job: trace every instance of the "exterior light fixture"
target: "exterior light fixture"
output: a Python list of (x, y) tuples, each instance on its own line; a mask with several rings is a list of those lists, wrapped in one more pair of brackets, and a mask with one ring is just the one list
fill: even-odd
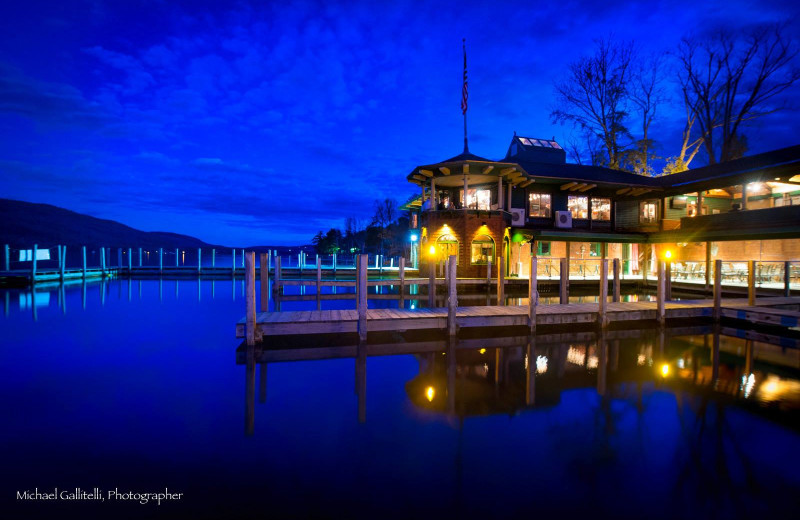
[(669, 375), (669, 371), (670, 369), (668, 364), (663, 364), (660, 369), (660, 370), (662, 377), (666, 377)]
[(672, 254), (671, 250), (667, 250), (666, 252), (665, 250), (664, 256), (666, 260), (670, 260), (672, 258)]
[(434, 398), (435, 396), (435, 390), (432, 386), (428, 386), (425, 393), (426, 397), (430, 403)]
[(429, 249), (429, 253), (432, 257), (433, 256), (436, 254), (436, 249), (434, 245), (431, 245)]
[(412, 233), (410, 236), (410, 240), (411, 242), (415, 242), (418, 240), (418, 236), (416, 233)]

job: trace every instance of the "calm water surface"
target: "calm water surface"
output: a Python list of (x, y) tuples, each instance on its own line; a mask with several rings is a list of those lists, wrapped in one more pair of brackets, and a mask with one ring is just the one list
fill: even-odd
[[(379, 337), (360, 347), (343, 338), (324, 344), (300, 340), (275, 344), (270, 350), (246, 350), (234, 336), (234, 323), (245, 314), (242, 281), (120, 281), (39, 292), (0, 291), (4, 312), (0, 320), (2, 505), (3, 518), (302, 517), (368, 518), (535, 517), (544, 514), (623, 518), (791, 518), (800, 504), (800, 357), (796, 349), (751, 342), (721, 334), (717, 368), (712, 363), (715, 339), (710, 327), (694, 326), (660, 335), (655, 331), (613, 331), (601, 338), (590, 332), (541, 335), (537, 338), (471, 336), (452, 344), (436, 337)], [(171, 491), (183, 493), (181, 501), (162, 503), (15, 500), (16, 492), (57, 487), (145, 492)], [(315, 301), (283, 301), (282, 310), (315, 309)], [(321, 308), (354, 308), (354, 300), (324, 300)], [(397, 306), (394, 300), (370, 300), (370, 306)]]

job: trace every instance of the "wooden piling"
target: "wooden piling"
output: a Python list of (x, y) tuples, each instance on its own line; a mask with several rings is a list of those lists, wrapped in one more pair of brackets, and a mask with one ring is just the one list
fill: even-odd
[(321, 293), (321, 272), (322, 274), (321, 265), (321, 260), (318, 254), (316, 257), (316, 293), (318, 297), (317, 299), (319, 300), (319, 296)]
[(142, 247), (138, 248), (138, 266), (141, 267), (142, 267)]
[(505, 279), (505, 273), (504, 256), (498, 254), (497, 277), (497, 305), (505, 305), (504, 291)]
[(367, 278), (368, 256), (364, 254), (358, 255), (357, 288), (357, 301), (358, 323), (358, 333), (360, 341), (366, 341), (367, 337)]
[(245, 281), (246, 291), (245, 295), (246, 301), (246, 342), (248, 346), (254, 346), (256, 339), (256, 313), (255, 290), (255, 269), (254, 252), (250, 252), (245, 255)]
[(266, 262), (267, 254), (261, 252), (259, 259), (259, 264), (260, 268), (259, 272), (260, 280), (260, 310), (264, 312), (268, 311), (269, 293), (269, 289), (268, 270), (266, 266)]
[(569, 291), (568, 287), (569, 283), (569, 275), (568, 258), (560, 258), (560, 275), (559, 296), (559, 300), (561, 304), (567, 304)]
[[(537, 277), (538, 257), (532, 256), (530, 264), (530, 274), (528, 291), (529, 303), (529, 320), (530, 334), (536, 334), (536, 316), (538, 304), (538, 282)], [(533, 362), (529, 357), (529, 364)]]
[(753, 307), (756, 303), (756, 260), (748, 260), (748, 305)]
[(613, 302), (619, 302), (621, 298), (621, 263), (619, 258), (615, 258), (612, 263), (614, 280), (613, 281)]
[(303, 253), (302, 250), (299, 254), (298, 252), (298, 264), (300, 276), (302, 277), (303, 267), (303, 262), (304, 264), (303, 257)]
[(163, 271), (163, 248), (159, 248), (159, 273), (160, 275)]
[(428, 299), (428, 304), (429, 308), (433, 308), (435, 305), (435, 298), (436, 288), (435, 283), (436, 279), (435, 277), (436, 263), (432, 260), (428, 263), (429, 267), (429, 276)]
[(487, 264), (487, 277), (486, 281), (487, 285), (487, 288), (491, 286), (491, 282), (492, 274), (491, 276), (492, 270), (492, 260), (493, 259), (489, 258)]
[(705, 281), (704, 285), (705, 287), (705, 291), (708, 292), (711, 287), (710, 283), (711, 279), (711, 242), (705, 242)]
[(6, 271), (10, 271), (10, 249), (8, 244), (4, 244), (4, 270)]
[(714, 299), (713, 316), (714, 320), (719, 321), (721, 314), (722, 277), (722, 260), (715, 260), (714, 265)]
[(197, 270), (198, 276), (200, 275), (202, 270), (201, 266), (202, 266), (201, 260), (202, 256), (202, 252), (201, 248), (198, 248), (197, 251), (198, 256), (197, 265)]
[(457, 310), (457, 280), (456, 276), (457, 264), (457, 256), (451, 255), (448, 260), (447, 273), (448, 301), (448, 334), (451, 336), (455, 336), (457, 332), (456, 314)]
[(39, 249), (39, 245), (37, 244), (33, 244), (33, 260), (31, 263), (31, 285), (35, 284), (36, 282), (36, 253)]
[(784, 297), (790, 297), (791, 293), (791, 262), (787, 261), (784, 264)]
[(176, 258), (175, 262), (175, 266), (179, 268), (180, 253), (178, 248), (176, 248), (175, 251)]
[(665, 281), (666, 275), (665, 261), (658, 261), (657, 266), (657, 320), (662, 327), (665, 323), (665, 311), (666, 285)]
[(132, 257), (132, 248), (128, 248), (128, 275), (130, 276), (132, 272), (132, 264), (133, 266)]
[(105, 279), (106, 261), (106, 252), (104, 247), (101, 247), (99, 253), (100, 251), (101, 273), (101, 277)]
[(667, 262), (665, 268), (665, 300), (672, 300), (672, 262)]
[(211, 253), (211, 268), (214, 269), (215, 267), (215, 258), (216, 254), (215, 248), (212, 248)]
[(273, 291), (280, 295), (282, 286), (282, 280), (281, 257), (276, 255), (275, 262), (274, 280), (273, 287)]
[(232, 249), (232, 273), (235, 274), (236, 268), (236, 248)]
[(603, 328), (607, 327), (608, 323), (607, 318), (607, 308), (608, 286), (608, 260), (603, 258), (600, 262), (600, 279), (599, 296), (598, 319), (600, 327)]
[(59, 246), (60, 252), (60, 280), (63, 284), (65, 276), (66, 253), (67, 246), (65, 245), (63, 246)]
[(86, 250), (86, 246), (82, 246), (82, 278), (85, 282), (86, 279), (87, 273), (87, 263)]

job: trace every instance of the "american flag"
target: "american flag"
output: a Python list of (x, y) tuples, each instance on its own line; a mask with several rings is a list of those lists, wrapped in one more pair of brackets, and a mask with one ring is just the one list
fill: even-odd
[(462, 114), (466, 114), (468, 106), (468, 84), (467, 65), (467, 61), (465, 45), (465, 39), (462, 43), (464, 56), (464, 67), (463, 78), (462, 97), (461, 104)]

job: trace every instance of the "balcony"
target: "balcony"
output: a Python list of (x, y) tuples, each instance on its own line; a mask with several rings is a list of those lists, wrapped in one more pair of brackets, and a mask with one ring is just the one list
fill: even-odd
[(781, 228), (797, 228), (800, 224), (800, 206), (785, 206), (762, 209), (730, 211), (725, 213), (680, 218), (680, 230), (685, 231), (696, 231), (700, 232), (742, 230), (770, 229)]

